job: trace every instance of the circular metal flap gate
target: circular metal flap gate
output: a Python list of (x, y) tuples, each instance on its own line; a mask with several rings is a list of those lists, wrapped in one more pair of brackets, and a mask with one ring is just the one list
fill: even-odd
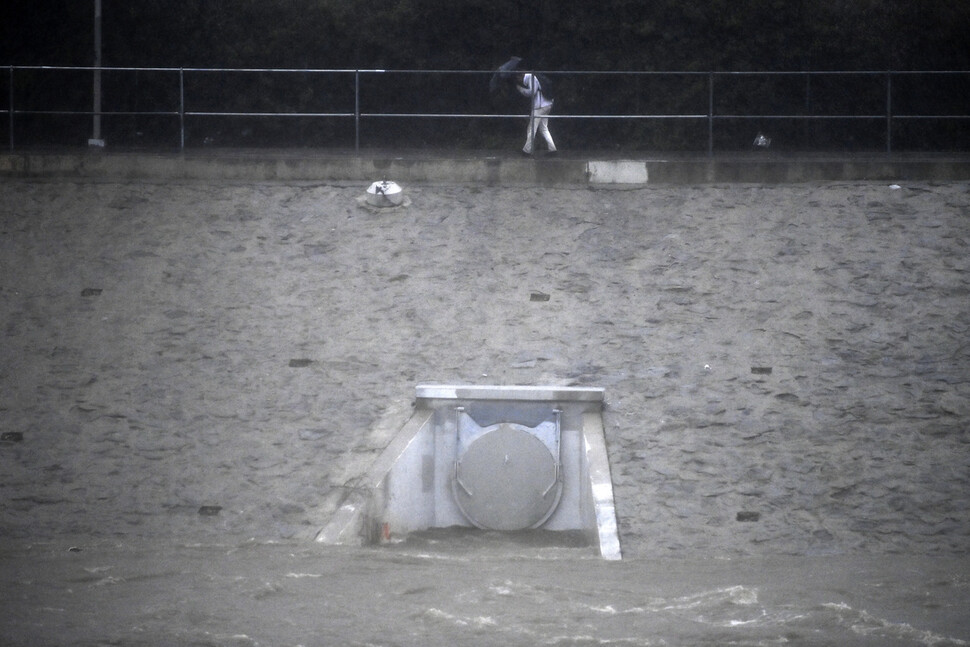
[(453, 487), (455, 498), (463, 514), (477, 527), (496, 530), (518, 530), (538, 527), (550, 517), (558, 503), (562, 490), (558, 459), (541, 440), (521, 426), (511, 423), (501, 423), (488, 430), (473, 441), (456, 463)]

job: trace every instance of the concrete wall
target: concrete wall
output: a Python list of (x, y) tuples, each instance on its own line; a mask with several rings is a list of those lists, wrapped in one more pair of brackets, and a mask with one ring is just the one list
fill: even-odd
[(727, 157), (688, 156), (679, 158), (599, 159), (577, 154), (553, 158), (528, 159), (446, 151), (432, 151), (396, 156), (379, 153), (350, 154), (337, 152), (243, 151), (223, 150), (203, 153), (135, 153), (90, 151), (71, 153), (8, 152), (0, 154), (0, 177), (132, 179), (234, 181), (372, 181), (386, 178), (401, 183), (447, 183), (501, 185), (620, 185), (730, 183), (787, 183), (833, 181), (951, 181), (970, 180), (970, 157), (938, 155), (815, 156), (789, 157), (766, 153)]

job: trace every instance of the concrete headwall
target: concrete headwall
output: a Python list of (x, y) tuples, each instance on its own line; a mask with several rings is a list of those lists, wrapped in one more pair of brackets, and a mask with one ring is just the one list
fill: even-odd
[[(348, 499), (315, 538), (322, 543), (340, 544), (385, 541), (432, 528), (469, 527), (509, 530), (537, 528), (554, 531), (581, 531), (602, 558), (613, 560), (621, 557), (611, 478), (602, 418), (603, 389), (571, 387), (419, 385), (417, 389), (416, 409), (359, 482), (362, 494)], [(556, 465), (554, 482), (538, 497), (532, 479), (546, 464), (521, 443), (526, 438), (539, 443), (540, 453)], [(488, 469), (476, 474), (472, 468), (471, 490), (462, 481), (462, 464), (475, 460), (473, 446), (489, 445), (484, 455)], [(523, 423), (510, 437), (502, 431), (513, 420)], [(522, 483), (527, 487), (507, 489), (504, 482)], [(499, 524), (482, 523), (480, 512)], [(500, 447), (497, 461), (487, 454)], [(501, 436), (498, 447), (488, 443)], [(549, 483), (540, 479), (539, 490)]]

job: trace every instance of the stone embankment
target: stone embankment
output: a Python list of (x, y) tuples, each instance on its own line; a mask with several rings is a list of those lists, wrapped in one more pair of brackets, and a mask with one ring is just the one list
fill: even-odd
[(689, 553), (966, 552), (970, 546), (970, 191), (966, 183), (849, 182), (788, 185), (655, 186), (626, 190), (404, 185), (411, 205), (377, 214), (358, 206), (366, 184), (37, 181), (7, 178), (0, 185), (0, 490), (4, 500), (0, 530), (7, 539), (66, 536), (171, 536), (309, 537), (325, 523), (380, 443), (371, 430), (387, 411), (403, 411), (417, 383), (598, 385), (607, 389), (606, 430), (625, 556)]

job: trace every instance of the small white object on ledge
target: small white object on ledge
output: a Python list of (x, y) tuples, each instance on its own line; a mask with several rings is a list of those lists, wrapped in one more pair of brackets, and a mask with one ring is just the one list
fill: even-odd
[(381, 207), (392, 207), (401, 205), (404, 200), (404, 195), (400, 186), (393, 181), (384, 180), (372, 183), (367, 190), (366, 202), (372, 206)]

